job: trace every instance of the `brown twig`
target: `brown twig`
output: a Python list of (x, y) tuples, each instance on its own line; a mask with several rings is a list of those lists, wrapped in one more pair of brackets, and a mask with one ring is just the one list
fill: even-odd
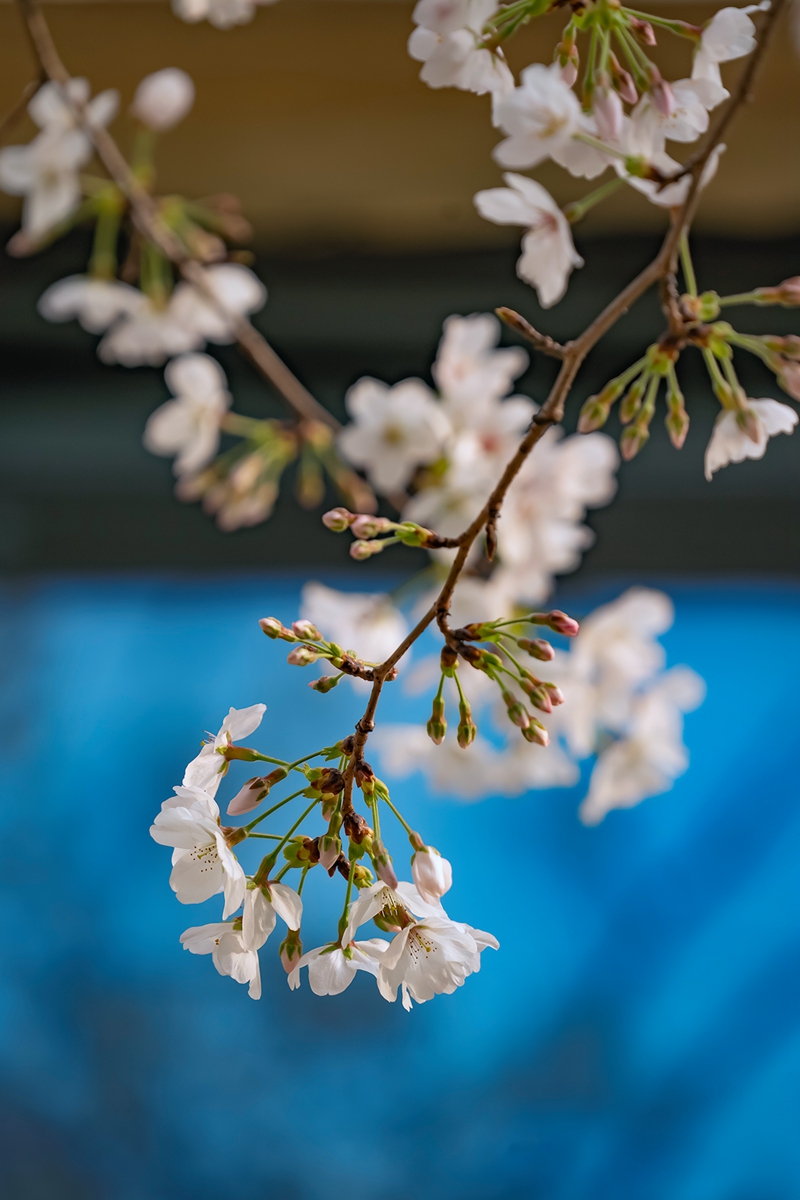
[(786, 0), (773, 0), (773, 6), (759, 33), (757, 45), (726, 110), (685, 172), (691, 171), (692, 180), (683, 204), (671, 212), (670, 227), (656, 257), (602, 311), (577, 339), (562, 346), (555, 342), (546, 350), (548, 340), (511, 309), (497, 309), (497, 314), (541, 349), (562, 359), (562, 366), (546, 401), (534, 418), (529, 429), (480, 512), (466, 530), (456, 539), (458, 550), (439, 594), (412, 630), (381, 666), (374, 668), (374, 682), (364, 714), (356, 725), (351, 758), (345, 772), (345, 804), (352, 810), (352, 791), (355, 772), (374, 722), (383, 684), (389, 673), (432, 622), (436, 620), (446, 637), (450, 632), (447, 620), (454, 590), (465, 565), (470, 549), (482, 530), (496, 522), (508, 489), (536, 444), (550, 427), (562, 420), (565, 401), (580, 366), (593, 346), (652, 285), (675, 274), (681, 238), (690, 226), (698, 200), (703, 169), (734, 115), (746, 98), (775, 20)]
[(322, 423), (334, 430), (341, 428), (336, 418), (321, 405), (295, 376), (265, 339), (246, 318), (232, 314), (220, 304), (208, 284), (203, 267), (191, 257), (183, 243), (163, 221), (152, 197), (133, 174), (128, 164), (108, 130), (87, 121), (84, 107), (72, 101), (64, 91), (70, 76), (60, 57), (52, 35), (37, 0), (17, 0), (34, 52), (46, 77), (62, 89), (62, 98), (72, 112), (76, 122), (89, 138), (110, 177), (129, 201), (132, 218), (139, 229), (180, 271), (183, 277), (199, 291), (207, 301), (222, 312), (240, 349), (280, 394), (298, 418)]
[(496, 315), (507, 325), (533, 344), (536, 349), (549, 356), (563, 359), (565, 351), (563, 346), (548, 335), (541, 334), (523, 317), (514, 310), (506, 307), (495, 308)]
[(6, 138), (11, 132), (18, 121), (22, 116), (29, 102), (41, 86), (44, 79), (40, 78), (31, 81), (25, 86), (18, 100), (11, 109), (0, 121), (0, 146), (4, 143)]

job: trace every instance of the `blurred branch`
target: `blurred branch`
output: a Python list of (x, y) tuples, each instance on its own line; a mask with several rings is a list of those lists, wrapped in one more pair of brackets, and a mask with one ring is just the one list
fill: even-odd
[(4, 143), (6, 138), (11, 132), (25, 111), (27, 105), (39, 89), (44, 79), (40, 78), (29, 82), (23, 90), (17, 102), (12, 108), (0, 121), (0, 146)]
[(298, 419), (320, 422), (336, 432), (341, 427), (335, 417), (319, 403), (287, 366), (267, 341), (246, 318), (230, 314), (219, 302), (207, 283), (203, 267), (191, 257), (182, 242), (163, 222), (153, 198), (136, 178), (108, 130), (87, 120), (84, 106), (73, 102), (65, 91), (70, 76), (60, 57), (48, 25), (36, 0), (17, 0), (34, 52), (45, 76), (62, 90), (62, 99), (72, 112), (77, 123), (91, 141), (106, 170), (128, 200), (135, 225), (179, 270), (182, 276), (200, 292), (206, 301), (222, 312), (239, 347), (279, 394)]

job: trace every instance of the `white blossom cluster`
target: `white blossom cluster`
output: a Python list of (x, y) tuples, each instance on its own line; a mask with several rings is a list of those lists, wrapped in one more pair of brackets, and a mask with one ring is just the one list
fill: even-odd
[[(278, 952), (291, 990), (300, 987), (302, 969), (307, 967), (309, 987), (319, 996), (340, 994), (361, 970), (375, 977), (381, 997), (393, 1003), (400, 991), (404, 1008), (453, 992), (480, 967), (481, 951), (499, 946), (494, 936), (449, 918), (440, 901), (453, 882), (450, 863), (413, 833), (412, 882), (398, 882), (387, 854), (361, 822), (357, 845), (351, 837), (345, 899), (337, 939), (304, 953), (300, 936), (303, 914), (302, 887), (309, 869), (318, 866), (333, 875), (342, 858), (340, 838), (329, 830), (341, 828), (341, 794), (324, 792), (324, 773), (307, 767), (307, 760), (283, 766), (270, 777), (248, 780), (228, 804), (229, 816), (253, 813), (268, 795), (271, 786), (298, 771), (306, 786), (243, 826), (222, 826), (216, 794), (232, 760), (279, 762), (237, 744), (259, 727), (267, 706), (258, 704), (239, 710), (232, 707), (217, 734), (207, 739), (200, 752), (187, 766), (181, 786), (163, 804), (149, 832), (158, 844), (173, 848), (170, 884), (181, 904), (202, 903), (221, 893), (223, 898), (222, 920), (189, 928), (181, 935), (182, 946), (193, 954), (210, 955), (218, 972), (248, 986), (251, 998), (260, 999), (262, 989), (259, 954), (276, 927), (278, 916), (287, 928)], [(312, 804), (284, 837), (256, 832), (255, 826), (298, 795), (311, 796)], [(278, 847), (248, 876), (233, 848), (259, 837), (273, 838)], [(302, 821), (313, 813), (320, 825), (316, 838), (292, 837)], [(395, 937), (357, 939), (358, 930), (373, 920)], [(359, 851), (378, 863), (378, 879), (356, 861)], [(301, 870), (301, 880), (297, 891), (280, 880), (291, 869)], [(320, 822), (316, 806), (326, 814), (326, 798), (333, 812)], [(279, 851), (287, 861), (275, 872)]]

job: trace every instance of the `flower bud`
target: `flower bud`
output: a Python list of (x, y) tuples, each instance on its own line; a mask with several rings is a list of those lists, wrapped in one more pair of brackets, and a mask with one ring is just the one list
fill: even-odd
[(800, 305), (800, 275), (788, 279), (775, 287), (761, 287), (754, 290), (755, 303), (760, 305), (773, 304), (780, 304), (787, 307)]
[(603, 403), (598, 395), (588, 397), (580, 411), (577, 429), (579, 433), (589, 433), (601, 428), (607, 421), (610, 411), (610, 402)]
[(622, 68), (614, 53), (609, 53), (609, 65), (612, 81), (622, 100), (631, 104), (636, 104), (638, 100), (638, 94), (631, 75), (628, 71)]
[(668, 432), (672, 445), (677, 449), (681, 449), (685, 442), (689, 427), (690, 419), (683, 402), (683, 397), (679, 396), (675, 401), (668, 400), (669, 411), (665, 421), (665, 426)]
[(429, 903), (436, 904), (452, 885), (452, 868), (450, 862), (439, 854), (435, 848), (426, 846), (414, 853), (411, 859), (412, 875), (415, 886), (421, 897)]
[(279, 950), (280, 960), (287, 974), (291, 973), (302, 955), (303, 946), (299, 936), (299, 930), (289, 930), (285, 939), (280, 945)]
[(633, 17), (628, 17), (628, 23), (631, 30), (639, 43), (644, 46), (653, 47), (657, 45), (656, 39), (652, 25), (648, 21)]
[(264, 634), (272, 639), (279, 639), (289, 641), (293, 641), (297, 640), (292, 632), (285, 627), (277, 618), (270, 617), (260, 619), (259, 624), (261, 629)]
[(752, 442), (758, 443), (760, 439), (762, 430), (759, 420), (753, 410), (747, 407), (736, 410), (736, 422), (739, 427)]
[(562, 81), (570, 88), (575, 84), (578, 74), (578, 61), (575, 59), (569, 59), (561, 69), (560, 73)]
[(649, 379), (649, 374), (645, 373), (632, 383), (627, 393), (622, 399), (619, 409), (619, 418), (622, 424), (629, 424), (634, 418), (641, 407), (642, 401)]
[(616, 142), (619, 137), (622, 128), (623, 110), (621, 99), (617, 92), (606, 86), (596, 88), (593, 99), (593, 111), (600, 138), (606, 141)]
[(560, 610), (551, 610), (547, 616), (547, 623), (553, 631), (568, 637), (575, 637), (579, 632), (580, 627), (578, 622)]
[(514, 694), (504, 689), (502, 692), (502, 697), (507, 709), (507, 713), (512, 723), (522, 729), (526, 729), (530, 721), (526, 710)]
[(391, 857), (380, 839), (376, 837), (373, 840), (373, 852), (372, 859), (378, 878), (389, 887), (396, 888), (398, 881), (393, 866)]
[(165, 68), (143, 78), (136, 89), (130, 112), (146, 127), (157, 132), (167, 131), (183, 120), (193, 106), (195, 95), (194, 83), (186, 72), (177, 68)]
[(532, 639), (524, 638), (515, 639), (519, 647), (527, 652), (530, 656), (535, 658), (540, 661), (552, 661), (555, 656), (555, 651), (551, 644), (545, 639), (539, 638)]
[(531, 717), (529, 726), (521, 731), (526, 741), (546, 747), (549, 745), (550, 740), (549, 735), (545, 727), (538, 721)]
[(674, 92), (670, 84), (662, 78), (657, 68), (651, 66), (651, 86), (650, 90), (653, 104), (657, 112), (665, 118), (670, 118), (675, 110)]
[(304, 619), (300, 619), (292, 622), (292, 629), (297, 637), (307, 640), (319, 641), (323, 638), (315, 625), (311, 621)]
[(327, 833), (320, 836), (319, 841), (319, 860), (322, 866), (328, 871), (333, 868), (339, 857), (342, 851), (342, 846), (341, 839), (337, 836)]
[(465, 700), (459, 703), (459, 714), (460, 718), (457, 730), (457, 741), (460, 748), (465, 749), (469, 747), (474, 740), (477, 732), (477, 728), (472, 718), (471, 708), (468, 702)]
[(288, 771), (280, 766), (264, 777), (254, 777), (247, 781), (228, 805), (227, 814), (231, 816), (243, 815), (257, 807), (269, 792), (272, 786), (287, 777)]
[(375, 554), (380, 553), (384, 548), (387, 542), (380, 540), (356, 540), (350, 545), (349, 554), (357, 561), (364, 561)]
[(564, 696), (559, 687), (553, 683), (549, 682), (543, 682), (542, 685), (547, 692), (551, 702), (554, 707), (564, 703)]
[(337, 507), (324, 513), (321, 519), (324, 525), (330, 530), (337, 533), (345, 531), (352, 523), (357, 518), (344, 507)]
[(552, 711), (553, 704), (549, 693), (546, 687), (532, 676), (528, 675), (520, 678), (520, 686), (533, 705), (541, 711), (548, 713)]
[(377, 534), (390, 532), (394, 527), (394, 523), (386, 518), (359, 514), (352, 523), (351, 530), (355, 537), (361, 539), (368, 539), (375, 538)]
[(637, 422), (623, 430), (620, 440), (620, 451), (622, 458), (626, 461), (632, 460), (639, 452), (649, 438), (649, 430), (646, 425)]
[(310, 682), (308, 686), (313, 690), (317, 691), (323, 694), (327, 693), (337, 686), (343, 676), (339, 675), (323, 675), (318, 679)]
[(318, 653), (309, 647), (305, 646), (295, 646), (289, 653), (286, 660), (288, 664), (303, 666), (309, 665), (317, 661), (319, 657)]
[(435, 745), (440, 745), (444, 739), (447, 727), (447, 723), (445, 717), (445, 702), (443, 696), (437, 694), (433, 700), (431, 717), (427, 723), (427, 733)]

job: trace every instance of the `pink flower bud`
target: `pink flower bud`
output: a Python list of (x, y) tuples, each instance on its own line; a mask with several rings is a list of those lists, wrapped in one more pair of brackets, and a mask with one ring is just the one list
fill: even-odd
[(411, 861), (413, 881), (421, 897), (429, 903), (436, 904), (452, 885), (452, 868), (450, 862), (441, 856), (435, 848), (426, 846), (423, 850), (415, 852)]
[(651, 68), (651, 94), (654, 107), (663, 117), (668, 118), (673, 115), (675, 108), (674, 94), (672, 88), (668, 82), (662, 79), (656, 68)]
[(750, 440), (757, 444), (760, 440), (762, 435), (762, 427), (758, 417), (752, 409), (745, 408), (737, 411), (736, 416), (736, 421), (739, 427), (746, 435)]
[(634, 17), (628, 17), (630, 27), (640, 44), (649, 47), (655, 47), (657, 43), (653, 28), (650, 22)]
[(578, 634), (580, 627), (578, 622), (560, 610), (552, 610), (548, 615), (548, 624), (553, 631), (568, 637), (573, 637)]
[(277, 618), (271, 617), (259, 619), (259, 624), (261, 629), (264, 634), (273, 639), (278, 639), (283, 638), (288, 632), (283, 625)]
[(299, 930), (289, 930), (285, 939), (281, 944), (279, 950), (280, 960), (288, 976), (293, 971), (302, 955), (303, 946), (299, 936)]
[(571, 58), (561, 69), (560, 75), (563, 82), (570, 88), (574, 85), (578, 75), (578, 64)]
[(314, 650), (304, 645), (295, 647), (291, 650), (287, 656), (287, 663), (294, 665), (305, 666), (316, 662), (319, 656)]
[(334, 532), (342, 532), (347, 529), (356, 518), (345, 507), (337, 507), (323, 514), (322, 519), (323, 524), (330, 530)]
[(544, 683), (543, 685), (549, 695), (552, 705), (555, 706), (561, 705), (564, 701), (564, 696), (559, 687), (552, 683)]
[(382, 551), (385, 543), (379, 540), (357, 540), (352, 543), (350, 547), (350, 556), (357, 561), (363, 561), (369, 558), (373, 555)]
[(382, 843), (375, 839), (373, 850), (374, 854), (374, 864), (378, 878), (389, 887), (396, 888), (398, 883), (397, 877), (393, 867), (391, 858)]
[(263, 777), (254, 777), (246, 782), (227, 807), (227, 815), (232, 816), (238, 816), (249, 812), (256, 808), (269, 792), (269, 787)]
[(625, 70), (621, 68), (616, 72), (615, 79), (615, 84), (622, 100), (630, 104), (636, 104), (638, 100), (638, 94), (631, 75)]
[(330, 870), (337, 861), (342, 850), (341, 841), (337, 836), (332, 836), (325, 834), (319, 838), (319, 860), (321, 864), (326, 870)]
[(522, 730), (522, 734), (526, 741), (546, 747), (549, 745), (550, 739), (547, 731), (543, 725), (533, 718), (527, 729)]
[(540, 661), (552, 661), (555, 656), (555, 650), (549, 642), (541, 638), (531, 639), (521, 638), (517, 640), (517, 644), (530, 655)]
[(367, 515), (358, 515), (352, 523), (351, 530), (355, 538), (366, 539), (374, 538), (377, 534), (389, 532), (393, 527), (393, 523), (386, 518)]
[(292, 629), (296, 636), (304, 639), (317, 641), (321, 640), (321, 635), (317, 628), (311, 621), (304, 619), (300, 619), (292, 622)]
[(621, 99), (617, 92), (609, 88), (597, 88), (594, 97), (593, 110), (600, 138), (614, 143), (619, 137), (622, 127), (623, 110)]

